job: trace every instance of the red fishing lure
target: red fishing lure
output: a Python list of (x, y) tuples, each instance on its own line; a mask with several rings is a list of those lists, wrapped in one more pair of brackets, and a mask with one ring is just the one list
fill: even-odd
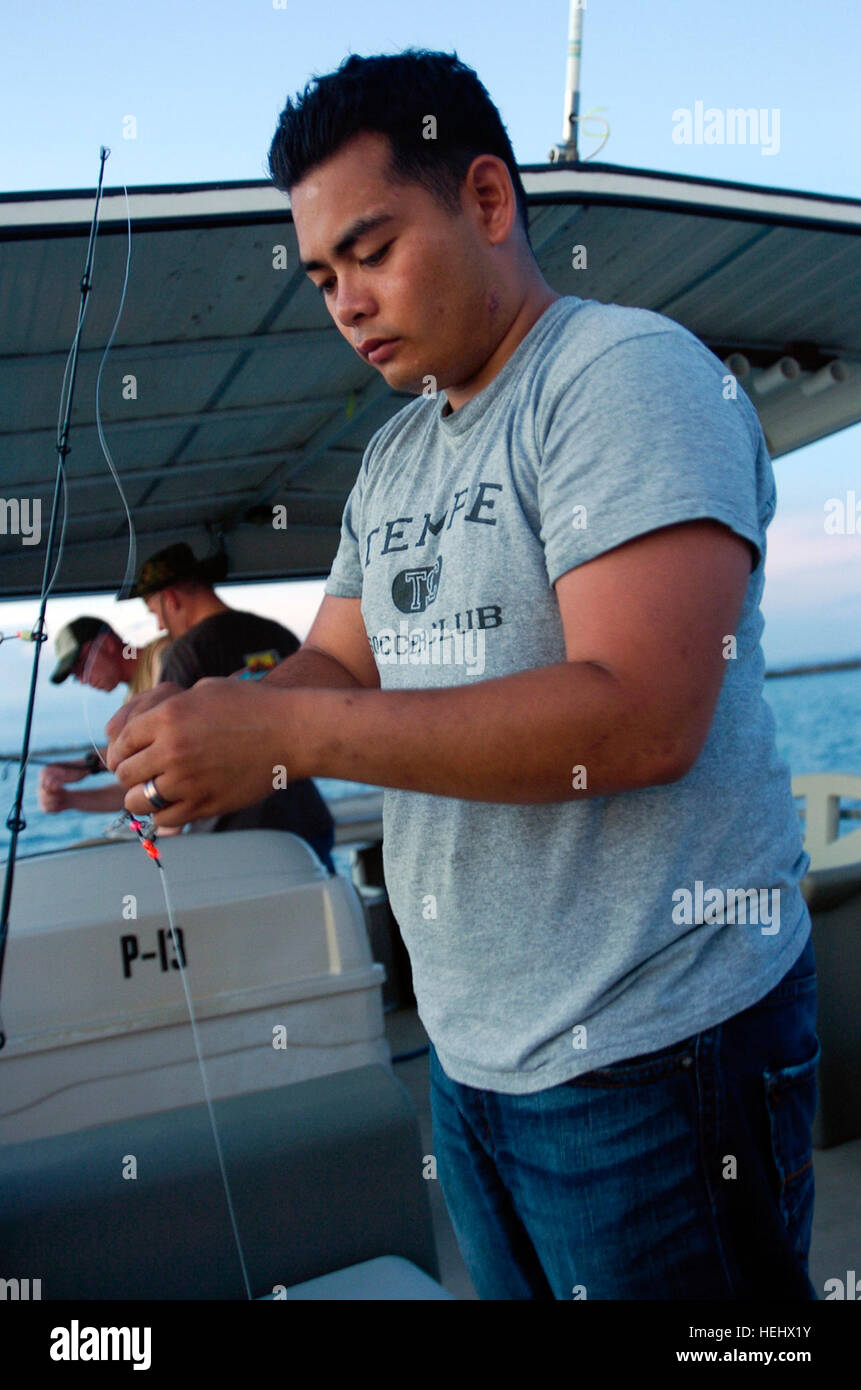
[(159, 863), (160, 863), (160, 857), (158, 849), (154, 842), (145, 837), (143, 826), (132, 814), (127, 812), (131, 826), (137, 833), (142, 846), (150, 858)]

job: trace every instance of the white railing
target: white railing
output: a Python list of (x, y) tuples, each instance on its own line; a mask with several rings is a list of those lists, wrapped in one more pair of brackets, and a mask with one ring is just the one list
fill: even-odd
[(811, 871), (836, 868), (861, 862), (861, 828), (840, 836), (840, 819), (861, 819), (861, 812), (851, 807), (841, 807), (841, 799), (861, 801), (861, 776), (841, 773), (820, 773), (792, 777), (792, 796), (806, 799), (804, 848), (811, 857)]

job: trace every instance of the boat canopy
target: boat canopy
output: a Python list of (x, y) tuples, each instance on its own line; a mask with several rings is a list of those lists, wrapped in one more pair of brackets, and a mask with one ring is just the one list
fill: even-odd
[[(300, 264), (288, 198), (264, 180), (129, 189), (132, 241), (127, 298), (99, 389), (103, 430), (134, 516), (139, 558), (182, 539), (202, 554), (224, 541), (233, 581), (325, 577), (337, 548), (342, 510), (370, 438), (410, 397), (393, 390), (342, 338)], [(861, 421), (861, 201), (598, 164), (522, 165), (535, 255), (556, 292), (656, 310), (689, 328), (726, 362), (756, 404), (774, 459)], [(57, 416), (64, 368), (75, 328), (94, 192), (78, 190), (0, 196), (0, 500), (39, 498), (45, 530), (56, 471)], [(103, 193), (91, 296), (82, 336), (68, 460), (68, 525), (55, 594), (117, 590), (126, 568), (128, 540), (125, 512), (98, 443), (95, 404), (97, 371), (119, 307), (127, 255), (126, 200), (121, 188)], [(45, 547), (26, 543), (6, 525), (0, 532), (0, 595), (31, 596), (40, 588)]]

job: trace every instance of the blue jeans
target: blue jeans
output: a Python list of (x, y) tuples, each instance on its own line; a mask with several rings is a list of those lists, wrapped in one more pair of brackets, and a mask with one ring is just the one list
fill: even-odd
[(480, 1299), (817, 1299), (807, 1273), (814, 1195), (811, 1130), (817, 1098), (816, 975), (811, 938), (796, 963), (764, 999), (723, 1023), (655, 1052), (620, 1061), (536, 1093), (516, 1096), (453, 1083), (430, 1047), (431, 1102), (437, 1169), (462, 1256)]

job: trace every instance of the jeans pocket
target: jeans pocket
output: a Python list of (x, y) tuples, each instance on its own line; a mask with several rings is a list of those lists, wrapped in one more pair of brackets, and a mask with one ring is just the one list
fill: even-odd
[(765, 1098), (770, 1123), (772, 1152), (779, 1182), (780, 1211), (796, 1254), (807, 1260), (812, 1228), (814, 1188), (812, 1127), (817, 1101), (816, 1069), (822, 1051), (817, 1041), (815, 1054), (803, 1063), (764, 1072)]
[(698, 1035), (693, 1035), (659, 1050), (623, 1059), (580, 1075), (563, 1084), (572, 1087), (617, 1087), (647, 1084), (686, 1072), (694, 1065)]

